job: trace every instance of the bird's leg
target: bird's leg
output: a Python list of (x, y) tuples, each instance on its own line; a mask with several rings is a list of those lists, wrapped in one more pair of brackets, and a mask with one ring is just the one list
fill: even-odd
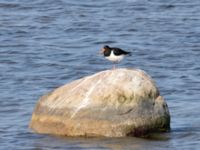
[(117, 63), (113, 62), (113, 68), (111, 69), (115, 70), (116, 68), (116, 64)]
[(115, 63), (113, 61), (112, 70), (115, 70)]
[(113, 68), (111, 69), (115, 70), (115, 64), (113, 64)]

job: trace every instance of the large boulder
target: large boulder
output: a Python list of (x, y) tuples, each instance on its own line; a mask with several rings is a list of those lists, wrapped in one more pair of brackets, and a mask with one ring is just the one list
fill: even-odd
[(103, 136), (112, 137), (135, 136), (141, 136), (153, 131), (168, 131), (170, 127), (170, 117), (167, 105), (162, 96), (159, 95), (159, 91), (151, 77), (141, 70), (137, 69), (116, 69), (114, 70), (106, 70), (90, 76), (88, 76), (65, 85), (58, 88), (48, 94), (41, 97), (34, 110), (30, 124), (30, 128), (39, 133), (44, 133), (71, 136)]

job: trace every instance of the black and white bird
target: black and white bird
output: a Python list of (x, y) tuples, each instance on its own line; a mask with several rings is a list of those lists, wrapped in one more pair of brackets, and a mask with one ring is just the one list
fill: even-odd
[(100, 53), (104, 55), (105, 58), (114, 63), (113, 69), (114, 68), (115, 70), (115, 64), (118, 63), (124, 59), (124, 57), (129, 55), (130, 57), (131, 53), (132, 52), (128, 52), (123, 50), (119, 48), (114, 47), (110, 47), (107, 45), (106, 45), (101, 49)]

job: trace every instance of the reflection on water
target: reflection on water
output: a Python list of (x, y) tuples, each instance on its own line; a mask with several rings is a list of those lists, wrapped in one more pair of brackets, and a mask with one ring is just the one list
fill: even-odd
[[(199, 111), (200, 103), (199, 99), (200, 95), (200, 66), (199, 68), (200, 60), (200, 0), (195, 0), (191, 1), (187, 0), (180, 1), (176, 0), (163, 1), (159, 0), (107, 0), (97, 1), (87, 0), (83, 1), (61, 0), (53, 1), (37, 0), (33, 1), (21, 0), (22, 1), (15, 0), (11, 1), (1, 0), (0, 5), (0, 91), (0, 118), (1, 122), (0, 127), (0, 149), (95, 149), (115, 149), (117, 150), (132, 149), (197, 149), (200, 145), (200, 125)], [(34, 107), (39, 97), (45, 93), (68, 82), (99, 71), (112, 68), (112, 64), (101, 57), (96, 52), (105, 44), (113, 46), (120, 47), (133, 53), (132, 57), (129, 57), (120, 64), (119, 67), (130, 67), (139, 68), (144, 70), (153, 77), (157, 84), (161, 93), (165, 98), (169, 106), (170, 112), (172, 117), (171, 132), (160, 134), (154, 134), (147, 138), (73, 138), (60, 137), (35, 134), (28, 129), (28, 124)]]

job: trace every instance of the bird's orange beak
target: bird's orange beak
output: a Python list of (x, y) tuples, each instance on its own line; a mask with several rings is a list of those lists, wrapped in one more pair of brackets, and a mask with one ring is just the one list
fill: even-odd
[(99, 54), (103, 54), (105, 50), (103, 47), (99, 52)]

